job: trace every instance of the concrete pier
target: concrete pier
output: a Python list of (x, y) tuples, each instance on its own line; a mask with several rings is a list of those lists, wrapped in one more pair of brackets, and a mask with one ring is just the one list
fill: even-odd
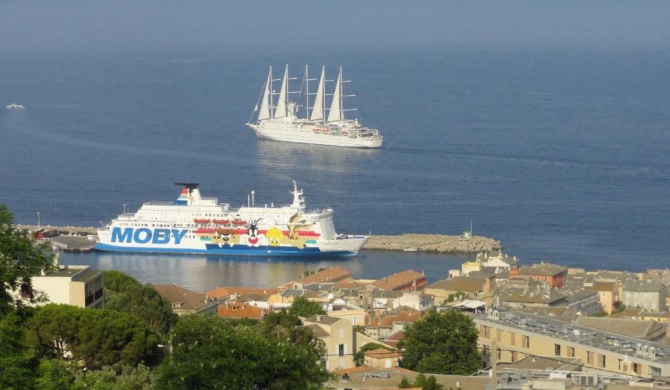
[(376, 250), (403, 251), (435, 252), (438, 253), (474, 253), (495, 251), (503, 248), (499, 241), (490, 238), (478, 236), (473, 236), (466, 240), (460, 235), (456, 236), (429, 234), (405, 234), (396, 236), (378, 235), (372, 235), (363, 247), (363, 249)]

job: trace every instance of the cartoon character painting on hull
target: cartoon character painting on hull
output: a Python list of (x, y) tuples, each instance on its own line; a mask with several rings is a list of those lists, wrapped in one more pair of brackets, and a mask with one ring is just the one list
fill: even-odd
[(249, 227), (247, 230), (247, 234), (240, 235), (240, 242), (245, 243), (249, 246), (252, 247), (266, 246), (270, 244), (264, 234), (259, 234), (259, 229), (258, 231), (257, 224), (262, 219), (251, 220), (249, 223)]

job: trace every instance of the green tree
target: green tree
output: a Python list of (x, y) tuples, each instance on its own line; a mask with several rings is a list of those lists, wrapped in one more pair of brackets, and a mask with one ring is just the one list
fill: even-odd
[(427, 377), (423, 374), (419, 374), (415, 379), (414, 385), (417, 387), (421, 387), (422, 390), (443, 390), (443, 386), (440, 384), (438, 384), (436, 378), (433, 376)]
[(35, 390), (69, 390), (73, 385), (75, 381), (76, 363), (69, 361), (65, 361), (54, 359), (42, 359), (40, 362), (35, 383)]
[(177, 315), (173, 312), (172, 307), (170, 302), (162, 297), (158, 293), (151, 285), (143, 285), (127, 274), (117, 271), (103, 271), (103, 283), (105, 299), (105, 309), (116, 310), (132, 314), (140, 318), (160, 337), (167, 334), (172, 326), (177, 322)]
[(308, 317), (312, 315), (318, 314), (325, 315), (326, 313), (320, 303), (311, 301), (306, 298), (301, 296), (295, 299), (290, 309), (289, 308), (289, 313), (303, 318)]
[[(49, 243), (37, 243), (32, 235), (25, 231), (18, 230), (14, 226), (14, 217), (5, 205), (0, 205), (0, 314), (5, 313), (12, 307), (21, 307), (21, 299), (15, 299), (13, 291), (25, 292), (24, 297), (32, 295), (32, 285), (31, 278), (43, 272), (49, 272), (55, 270), (54, 254)], [(29, 298), (34, 299), (39, 298), (39, 294)]]
[(216, 389), (221, 388), (244, 389), (317, 389), (330, 377), (325, 368), (317, 363), (321, 351), (308, 342), (304, 343), (302, 338), (298, 337), (299, 342), (292, 342), (291, 338), (282, 335), (268, 336), (266, 327), (261, 324), (222, 319), (214, 316), (189, 315), (182, 316), (172, 331), (172, 354), (158, 370), (157, 386), (162, 389)]
[(365, 353), (372, 350), (380, 349), (384, 349), (388, 351), (394, 351), (394, 349), (386, 345), (378, 343), (367, 343), (360, 348), (359, 351), (354, 354), (354, 360), (357, 366), (364, 364)]
[(4, 318), (0, 319), (0, 388), (5, 389), (30, 389), (34, 388), (33, 384), (35, 361), (32, 354), (26, 345), (22, 342), (24, 333), (22, 325), (23, 319), (13, 310), (5, 314)]
[(28, 322), (29, 333), (27, 339), (33, 347), (41, 351), (44, 356), (62, 359), (71, 354), (75, 360), (82, 360), (88, 369), (98, 369), (104, 366), (119, 368), (124, 365), (136, 365), (149, 359), (157, 350), (157, 338), (144, 322), (135, 316), (110, 310), (90, 310), (67, 305), (50, 304), (36, 309), (34, 317)]
[(481, 365), (481, 358), (477, 346), (478, 333), (471, 318), (466, 315), (454, 310), (449, 310), (443, 313), (439, 313), (433, 309), (422, 318), (407, 328), (403, 339), (399, 343), (399, 348), (404, 349), (402, 367), (421, 372), (457, 375), (469, 375), (476, 371)]

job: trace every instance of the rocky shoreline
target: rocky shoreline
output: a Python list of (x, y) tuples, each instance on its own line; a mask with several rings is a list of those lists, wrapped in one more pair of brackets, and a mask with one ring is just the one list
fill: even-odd
[(462, 235), (455, 236), (431, 234), (405, 234), (392, 236), (384, 235), (372, 235), (363, 247), (363, 249), (374, 250), (402, 251), (434, 252), (439, 253), (473, 253), (497, 251), (502, 249), (502, 244), (498, 241), (490, 238), (478, 236), (473, 236), (468, 239), (464, 239)]

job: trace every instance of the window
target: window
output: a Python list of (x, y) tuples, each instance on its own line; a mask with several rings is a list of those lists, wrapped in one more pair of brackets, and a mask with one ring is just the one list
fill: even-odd
[(338, 356), (343, 357), (345, 353), (345, 345), (343, 344), (339, 344), (338, 347)]
[(516, 351), (513, 351), (511, 354), (511, 362), (514, 363), (518, 361), (518, 355)]
[(556, 356), (561, 356), (561, 345), (559, 344), (555, 344), (555, 348), (554, 353)]
[(642, 373), (642, 368), (641, 364), (635, 363), (633, 363), (632, 366), (633, 370), (636, 374), (641, 375)]
[(605, 355), (598, 355), (598, 366), (602, 368), (604, 368), (606, 365), (606, 360)]
[(511, 332), (510, 331), (511, 345), (513, 345), (514, 347), (515, 343), (515, 333)]
[(522, 336), (522, 347), (528, 349), (530, 348), (530, 340), (529, 336)]
[(589, 351), (587, 353), (587, 363), (593, 365), (593, 357), (594, 353)]
[(661, 376), (661, 370), (659, 367), (649, 366), (649, 374), (653, 376)]
[(496, 333), (496, 339), (497, 341), (501, 341), (502, 339), (502, 330), (498, 329)]
[(567, 347), (567, 356), (570, 357), (575, 357), (575, 349), (572, 347)]

